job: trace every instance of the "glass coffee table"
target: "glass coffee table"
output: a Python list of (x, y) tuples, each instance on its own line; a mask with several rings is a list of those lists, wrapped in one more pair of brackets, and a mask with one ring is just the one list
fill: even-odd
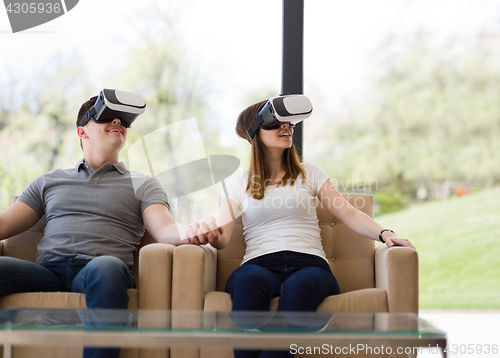
[(0, 309), (0, 345), (4, 345), (4, 357), (11, 357), (12, 346), (72, 346), (138, 348), (221, 348), (286, 350), (295, 353), (336, 354), (406, 354), (414, 357), (422, 349), (440, 349), (446, 358), (446, 335), (415, 314), (365, 313), (351, 313), (231, 312), (128, 310), (98, 310), (20, 309)]

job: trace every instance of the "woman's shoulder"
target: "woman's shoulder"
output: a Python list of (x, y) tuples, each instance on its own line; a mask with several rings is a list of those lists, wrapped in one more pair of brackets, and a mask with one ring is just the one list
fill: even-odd
[(240, 185), (245, 185), (245, 188), (248, 181), (249, 172), (248, 171), (244, 171), (242, 172), (241, 172), (233, 174), (229, 180), (229, 182), (234, 184), (238, 183)]
[(242, 171), (240, 172), (235, 173), (231, 176), (231, 180), (246, 180), (248, 178), (249, 174), (249, 172), (247, 171)]
[(306, 172), (306, 173), (310, 173), (320, 171), (322, 172), (322, 169), (316, 165), (308, 162), (303, 162), (302, 165)]
[(316, 165), (307, 162), (302, 164), (307, 176), (308, 180), (318, 180), (322, 181), (330, 178), (329, 175), (324, 172), (321, 168)]

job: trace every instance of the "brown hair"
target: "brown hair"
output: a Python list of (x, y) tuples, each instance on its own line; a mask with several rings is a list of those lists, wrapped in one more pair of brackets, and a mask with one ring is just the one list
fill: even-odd
[[(262, 199), (264, 196), (264, 192), (270, 178), (270, 170), (268, 161), (266, 159), (263, 146), (259, 138), (259, 129), (255, 134), (252, 140), (252, 144), (249, 173), (249, 178), (246, 190), (253, 199)], [(289, 183), (294, 184), (300, 174), (305, 180), (306, 173), (300, 162), (300, 159), (296, 151), (294, 144), (289, 148), (285, 149), (283, 155), (283, 160), (286, 169), (286, 173), (279, 185)], [(241, 112), (237, 119), (236, 130), (237, 134), (244, 139), (248, 138), (247, 132), (254, 122), (258, 113), (267, 101), (263, 101), (250, 106)]]
[[(84, 120), (85, 117), (87, 112), (93, 107), (98, 97), (99, 96), (94, 96), (82, 104), (79, 110), (77, 117), (76, 124), (76, 125), (78, 129), (80, 123)], [(80, 146), (83, 151), (82, 141), (80, 138)]]

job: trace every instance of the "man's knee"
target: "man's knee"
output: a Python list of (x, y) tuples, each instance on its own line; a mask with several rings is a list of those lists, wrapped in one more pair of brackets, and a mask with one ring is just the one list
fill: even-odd
[(124, 280), (127, 281), (132, 280), (130, 271), (126, 264), (121, 260), (115, 257), (111, 256), (100, 256), (91, 260), (84, 269), (92, 279), (107, 281), (111, 284), (121, 284)]
[(11, 268), (14, 268), (14, 270), (17, 270), (17, 266), (23, 266), (29, 261), (22, 260), (17, 258), (5, 256), (0, 256), (0, 268), (7, 270)]
[(0, 296), (16, 293), (27, 292), (36, 292), (41, 291), (45, 292), (58, 291), (64, 291), (65, 288), (59, 279), (54, 273), (40, 265), (32, 262), (16, 258), (8, 257), (0, 257)]
[(103, 255), (105, 256), (100, 256), (95, 258), (90, 261), (88, 265), (94, 266), (96, 269), (111, 270), (128, 270), (128, 268), (126, 264), (120, 259), (116, 257), (107, 255)]

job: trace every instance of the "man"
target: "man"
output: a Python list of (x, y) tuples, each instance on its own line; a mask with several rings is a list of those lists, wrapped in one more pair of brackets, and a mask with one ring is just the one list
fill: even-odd
[[(0, 296), (22, 292), (44, 291), (48, 292), (61, 291), (85, 293), (87, 308), (127, 308), (128, 300), (127, 289), (135, 286), (130, 270), (133, 263), (133, 254), (146, 229), (158, 242), (178, 245), (187, 243), (202, 244), (220, 239), (221, 228), (217, 228), (214, 218), (205, 218), (196, 224), (196, 234), (191, 227), (176, 223), (169, 214), (167, 196), (160, 183), (153, 177), (127, 170), (124, 163), (118, 161), (118, 156), (126, 141), (127, 128), (118, 117), (105, 124), (85, 116), (96, 104), (97, 96), (91, 98), (81, 106), (77, 119), (77, 130), (84, 156), (73, 169), (57, 169), (42, 175), (29, 184), (13, 205), (0, 214), (0, 240), (13, 236), (30, 228), (45, 214), (46, 222), (44, 236), (39, 244), (35, 263), (8, 257), (0, 257)], [(84, 349), (84, 357), (118, 357), (119, 349)]]

